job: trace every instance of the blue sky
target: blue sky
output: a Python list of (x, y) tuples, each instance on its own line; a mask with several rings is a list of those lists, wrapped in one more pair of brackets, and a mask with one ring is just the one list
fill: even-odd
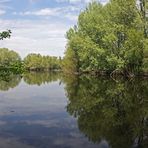
[[(25, 57), (29, 53), (39, 53), (43, 55), (63, 56), (64, 54), (66, 43), (67, 42), (65, 36), (66, 31), (75, 24), (76, 24), (78, 15), (86, 6), (91, 0), (0, 0), (0, 30), (12, 29), (12, 37), (3, 41), (0, 41), (0, 47), (4, 47), (9, 48), (18, 52), (22, 56), (20, 57)], [(97, 0), (105, 4), (108, 0)]]

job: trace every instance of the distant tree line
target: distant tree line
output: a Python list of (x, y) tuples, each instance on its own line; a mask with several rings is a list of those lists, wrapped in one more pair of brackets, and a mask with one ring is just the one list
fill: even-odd
[(69, 72), (73, 73), (92, 72), (104, 72), (108, 73), (112, 75), (118, 73), (128, 76), (133, 76), (140, 73), (141, 71), (148, 72), (148, 0), (111, 0), (105, 5), (103, 5), (95, 1), (94, 1), (87, 6), (85, 10), (80, 13), (77, 24), (67, 32), (67, 40), (68, 38), (67, 48), (63, 62), (63, 70)]
[(28, 55), (22, 60), (19, 54), (16, 52), (12, 50), (10, 50), (6, 48), (0, 48), (0, 71), (5, 72), (10, 72), (10, 71), (15, 73), (19, 73), (27, 70), (32, 71), (46, 71), (59, 70), (60, 68), (60, 66), (61, 58), (59, 58), (52, 56), (43, 56), (39, 54), (35, 54), (33, 53)]
[[(27, 55), (24, 59), (25, 60), (21, 60), (21, 59), (20, 55), (16, 52), (12, 50), (10, 50), (6, 48), (0, 48), (0, 72), (4, 73), (2, 74), (9, 72), (20, 73), (27, 70), (32, 71), (50, 71), (57, 70), (61, 69), (61, 57), (58, 58), (54, 56), (43, 56), (39, 54), (32, 53)], [(8, 31), (4, 31), (0, 32), (0, 40), (1, 40), (12, 37), (11, 36), (11, 30), (6, 30)]]
[(60, 68), (60, 64), (61, 58), (58, 58), (54, 56), (43, 56), (39, 54), (36, 54), (32, 53), (34, 54), (29, 54), (28, 56), (24, 58), (24, 65), (25, 69), (35, 71), (46, 71), (55, 70), (59, 70)]

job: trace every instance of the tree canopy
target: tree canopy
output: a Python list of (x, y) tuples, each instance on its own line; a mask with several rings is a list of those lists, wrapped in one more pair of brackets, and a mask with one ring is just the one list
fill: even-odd
[(60, 60), (62, 59), (52, 56), (43, 56), (39, 54), (35, 54), (34, 53), (27, 55), (24, 59), (24, 65), (25, 69), (32, 70), (47, 70), (47, 71), (51, 70), (60, 69)]
[(147, 37), (148, 31), (147, 23), (148, 19), (147, 12), (147, 8), (148, 2), (145, 0), (139, 0), (139, 2), (136, 0), (111, 0), (104, 6), (99, 3), (95, 1), (89, 4), (85, 10), (80, 13), (77, 24), (67, 32), (67, 37), (68, 41), (64, 59), (63, 63), (63, 67), (69, 71), (73, 72), (96, 71), (105, 71), (110, 73), (116, 71), (129, 76), (140, 72), (144, 66), (147, 67), (147, 53), (148, 41)]
[(17, 72), (19, 69), (20, 71), (21, 65), (21, 59), (19, 55), (19, 54), (12, 50), (10, 50), (6, 48), (0, 48), (0, 70), (11, 70)]
[(52, 56), (43, 56), (39, 54), (35, 54), (33, 53), (29, 54), (22, 60), (18, 53), (12, 50), (10, 50), (6, 48), (0, 48), (0, 71), (6, 71), (10, 72), (21, 73), (26, 70), (41, 71), (46, 71), (59, 70), (61, 67), (61, 60), (62, 60), (59, 56), (59, 58)]

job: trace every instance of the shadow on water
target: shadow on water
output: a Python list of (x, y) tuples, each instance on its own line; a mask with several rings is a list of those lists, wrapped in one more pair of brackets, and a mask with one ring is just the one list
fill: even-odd
[[(54, 147), (60, 147), (64, 148), (75, 147), (86, 147), (90, 148), (94, 147), (105, 148), (130, 148), (135, 147), (148, 148), (148, 80), (146, 79), (138, 78), (130, 80), (126, 80), (122, 78), (114, 80), (106, 77), (100, 77), (98, 78), (85, 75), (84, 76), (66, 75), (59, 73), (34, 73), (29, 73), (23, 74), (23, 78), (18, 75), (10, 75), (0, 76), (0, 90), (5, 91), (5, 103), (2, 97), (4, 94), (0, 93), (1, 96), (0, 101), (3, 105), (0, 104), (1, 109), (0, 112), (0, 141), (4, 141), (6, 137), (15, 139), (14, 147), (22, 147), (22, 144), (28, 144), (23, 146), (29, 148), (35, 147), (39, 148)], [(2, 114), (1, 111), (9, 107), (17, 111), (13, 113)], [(15, 89), (14, 94), (10, 94), (6, 92), (11, 88)], [(24, 96), (20, 98), (20, 92), (24, 92)], [(18, 99), (13, 101), (13, 96)], [(14, 88), (19, 84), (18, 89)], [(59, 86), (59, 81), (63, 85)]]

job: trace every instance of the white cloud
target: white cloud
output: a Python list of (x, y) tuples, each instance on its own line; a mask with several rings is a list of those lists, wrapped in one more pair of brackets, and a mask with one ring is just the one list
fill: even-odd
[(56, 1), (61, 3), (62, 2), (76, 3), (74, 4), (78, 3), (87, 3), (91, 1), (92, 0), (56, 0)]
[(56, 22), (42, 21), (26, 20), (28, 21), (22, 20), (23, 21), (17, 20), (0, 20), (1, 29), (4, 29), (8, 28), (12, 30), (12, 37), (9, 39), (2, 41), (1, 42), (1, 47), (4, 47), (9, 48), (16, 51), (23, 57), (27, 55), (29, 53), (40, 53), (44, 55), (48, 54), (50, 55), (59, 56), (63, 56), (64, 51), (65, 49), (66, 41), (65, 37), (65, 33), (69, 28), (70, 26), (66, 24)]
[(70, 14), (72, 13), (68, 13), (63, 16), (68, 19), (76, 22), (78, 19), (78, 15)]
[(20, 15), (31, 15), (44, 16), (54, 16), (58, 14), (58, 10), (56, 7), (55, 9), (51, 8), (46, 8), (36, 11), (31, 11), (21, 12)]
[[(13, 12), (13, 15), (21, 15), (21, 19), (20, 16), (14, 16), (19, 19), (11, 20), (2, 20), (1, 18), (0, 22), (1, 30), (10, 29), (12, 30), (12, 37), (3, 41), (0, 41), (0, 46), (3, 47), (9, 48), (16, 51), (23, 57), (24, 57), (29, 53), (40, 53), (44, 55), (49, 54), (49, 55), (62, 56), (64, 52), (66, 43), (65, 34), (67, 30), (72, 26), (69, 23), (75, 24), (79, 13), (81, 9), (85, 6), (84, 3), (86, 4), (91, 1), (89, 0), (54, 0), (58, 2), (63, 2), (68, 1), (66, 2), (74, 3), (67, 6), (58, 7), (52, 8), (47, 8), (31, 11), (33, 10), (31, 10), (24, 12)], [(27, 18), (25, 16), (29, 17), (30, 16), (39, 16), (40, 18), (35, 17), (37, 18), (30, 20), (25, 20), (23, 17)], [(0, 0), (0, 9), (2, 5), (3, 4), (10, 1), (11, 0)], [(0, 11), (0, 15), (4, 14), (5, 12), (6, 14), (5, 9), (1, 9)], [(106, 3), (108, 1), (106, 0), (101, 0), (102, 3)], [(30, 0), (30, 2), (34, 2), (38, 0)], [(83, 7), (80, 4), (79, 6), (80, 2), (82, 4), (83, 2)], [(78, 5), (72, 5), (74, 4), (78, 4)]]
[(80, 12), (80, 8), (78, 7), (70, 6), (66, 6), (68, 7), (60, 7), (50, 8), (46, 8), (35, 11), (30, 11), (22, 12), (16, 13), (18, 12), (13, 12), (13, 15), (29, 16), (37, 16), (48, 17), (52, 17), (54, 16), (60, 18), (64, 18), (74, 21), (76, 21), (79, 13)]
[[(74, 4), (84, 3), (82, 4), (87, 3), (94, 1), (96, 1), (94, 0), (55, 0), (60, 3), (64, 2), (68, 2)], [(103, 4), (106, 4), (109, 0), (95, 0), (97, 1)]]
[(0, 15), (2, 15), (6, 13), (6, 11), (4, 10), (0, 10)]
[(16, 12), (13, 14), (18, 15), (16, 14), (25, 15), (34, 15), (41, 16), (39, 15), (47, 16), (51, 16), (52, 15), (53, 16), (60, 15), (64, 13), (73, 12), (77, 12), (81, 9), (80, 8), (72, 6), (64, 6), (66, 7), (62, 7), (48, 8), (40, 9), (36, 11), (29, 11), (17, 13)]

